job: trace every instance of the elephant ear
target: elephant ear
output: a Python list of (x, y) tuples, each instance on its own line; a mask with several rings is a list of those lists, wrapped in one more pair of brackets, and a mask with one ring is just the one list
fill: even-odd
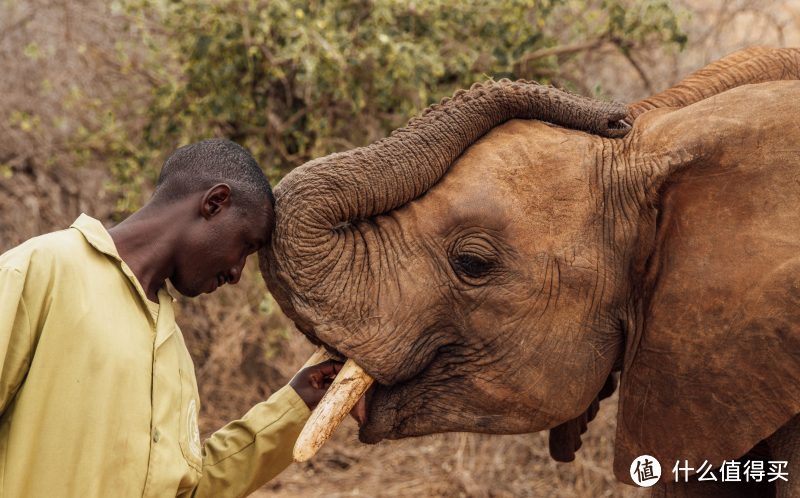
[(650, 246), (645, 264), (631, 276), (631, 284), (640, 300), (635, 326), (629, 329), (621, 378), (614, 467), (618, 480), (631, 483), (629, 468), (634, 458), (645, 454), (657, 457), (665, 474), (680, 460), (697, 469), (705, 460), (717, 467), (724, 460), (737, 459), (800, 412), (800, 210), (796, 209), (800, 199), (800, 157), (797, 153), (800, 131), (795, 120), (800, 110), (800, 82), (778, 82), (742, 87), (678, 110), (656, 110), (641, 116), (634, 126), (631, 150), (620, 177), (626, 186), (638, 180), (640, 228), (636, 247)]
[[(627, 122), (633, 123), (637, 117), (650, 110), (669, 107), (681, 108), (742, 85), (800, 78), (800, 49), (784, 48), (750, 47), (733, 53), (691, 74), (669, 89), (629, 105)], [(583, 414), (550, 430), (549, 439), (549, 448), (551, 457), (560, 462), (569, 462), (574, 460), (576, 451), (581, 447), (581, 435), (586, 431), (588, 423), (594, 419), (599, 408), (599, 402), (612, 394), (616, 387), (616, 374), (612, 373), (601, 391)]]

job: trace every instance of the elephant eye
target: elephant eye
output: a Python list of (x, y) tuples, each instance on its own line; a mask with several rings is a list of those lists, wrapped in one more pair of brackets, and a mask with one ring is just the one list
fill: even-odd
[(490, 273), (494, 267), (494, 263), (476, 254), (463, 253), (456, 256), (451, 263), (454, 270), (457, 274), (469, 278), (475, 279), (483, 277)]

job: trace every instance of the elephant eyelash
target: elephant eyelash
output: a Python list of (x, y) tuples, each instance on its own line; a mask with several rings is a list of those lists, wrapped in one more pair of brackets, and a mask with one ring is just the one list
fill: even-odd
[(476, 279), (484, 277), (491, 273), (495, 267), (495, 263), (475, 254), (463, 253), (453, 257), (451, 264), (456, 274), (469, 278)]

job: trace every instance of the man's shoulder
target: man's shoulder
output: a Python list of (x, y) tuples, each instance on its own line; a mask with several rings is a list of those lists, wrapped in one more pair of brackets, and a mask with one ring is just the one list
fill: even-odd
[(78, 260), (88, 253), (89, 246), (80, 232), (75, 229), (70, 228), (34, 237), (0, 255), (0, 268), (10, 269), (26, 273), (31, 265), (42, 266), (51, 266), (69, 264)]

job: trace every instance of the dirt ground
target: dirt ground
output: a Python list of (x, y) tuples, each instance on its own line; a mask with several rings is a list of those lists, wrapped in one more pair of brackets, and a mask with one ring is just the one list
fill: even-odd
[[(548, 457), (546, 433), (507, 436), (447, 434), (367, 446), (357, 442), (355, 421), (348, 420), (314, 459), (307, 463), (294, 465), (254, 495), (262, 497), (374, 497), (434, 496), (495, 497), (614, 497), (643, 496), (643, 491), (617, 483), (612, 473), (616, 396), (604, 401), (599, 416), (591, 425), (574, 463), (557, 464)], [(285, 383), (310, 354), (313, 348), (292, 327), (268, 295), (252, 257), (240, 285), (194, 300), (178, 299), (178, 320), (195, 361), (203, 403), (201, 429), (206, 434), (237, 417)], [(0, 36), (0, 61), (7, 69), (0, 79), (0, 148), (0, 163), (10, 164), (13, 175), (0, 174), (0, 253), (30, 237), (67, 226), (83, 211), (110, 224), (113, 201), (103, 186), (109, 175), (104, 169), (65, 170), (24, 152), (31, 145), (19, 139), (3, 124), (8, 112), (26, 98), (24, 86), (14, 83), (14, 78), (27, 81), (29, 68), (16, 65), (6, 42)], [(776, 46), (800, 46), (800, 1), (713, 1), (687, 0), (675, 3), (694, 10), (689, 26), (690, 44), (682, 54), (662, 54), (642, 66), (644, 76), (618, 54), (599, 52), (587, 61), (589, 69), (618, 100), (631, 101), (671, 85), (683, 75), (740, 47), (761, 44)]]

